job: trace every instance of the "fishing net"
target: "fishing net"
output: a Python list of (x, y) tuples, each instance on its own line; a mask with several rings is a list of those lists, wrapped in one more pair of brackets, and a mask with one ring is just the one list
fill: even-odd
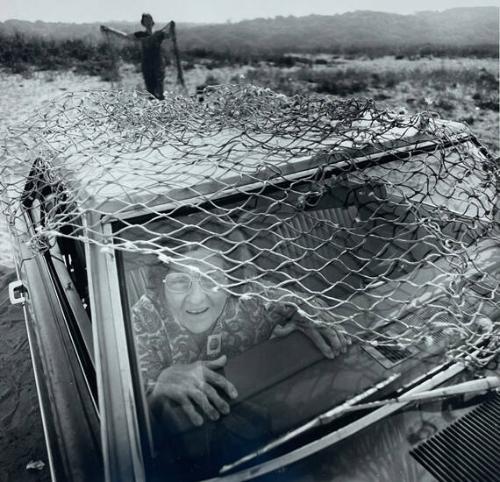
[[(259, 299), (263, 304), (282, 303), (316, 324), (329, 324), (394, 359), (416, 346), (433, 351), (437, 345), (447, 351), (448, 358), (487, 363), (498, 353), (499, 291), (498, 167), (464, 127), (439, 120), (432, 112), (406, 116), (389, 112), (364, 99), (336, 100), (282, 96), (269, 90), (247, 86), (225, 86), (208, 89), (203, 101), (171, 94), (163, 103), (137, 93), (93, 92), (66, 95), (47, 105), (6, 139), (0, 171), (4, 211), (12, 231), (38, 253), (65, 239), (101, 246), (101, 254), (116, 253), (123, 266), (129, 308), (134, 305), (152, 280), (150, 272), (165, 270), (173, 261), (188, 260), (197, 247), (222, 258), (223, 275), (202, 272), (205, 283), (240, 299)], [(34, 230), (26, 232), (20, 220), (33, 202), (42, 208)], [(102, 230), (104, 223), (111, 223), (111, 231)]]

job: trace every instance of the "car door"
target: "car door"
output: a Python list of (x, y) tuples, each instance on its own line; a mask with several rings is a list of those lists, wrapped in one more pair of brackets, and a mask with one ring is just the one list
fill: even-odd
[[(65, 188), (46, 176), (49, 171), (39, 158), (34, 164), (24, 190), (22, 200), (25, 233), (17, 238), (19, 271), (27, 292), (25, 308), (26, 321), (40, 402), (53, 480), (103, 480), (102, 461), (99, 431), (99, 415), (94, 354), (92, 317), (89, 300), (85, 245), (82, 241), (65, 238), (65, 233), (83, 228), (81, 219), (68, 219), (58, 232), (47, 233), (52, 217), (61, 215), (60, 206), (56, 204), (57, 194)], [(25, 239), (32, 239), (30, 243), (24, 243)]]

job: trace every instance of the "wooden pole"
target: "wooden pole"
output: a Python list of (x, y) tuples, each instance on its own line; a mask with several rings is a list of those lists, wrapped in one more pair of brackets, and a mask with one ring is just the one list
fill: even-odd
[(183, 74), (181, 62), (177, 42), (175, 26), (175, 22), (171, 20), (170, 25), (170, 35), (172, 40), (173, 52), (176, 64), (177, 70), (177, 83), (181, 85), (185, 89), (185, 84)]

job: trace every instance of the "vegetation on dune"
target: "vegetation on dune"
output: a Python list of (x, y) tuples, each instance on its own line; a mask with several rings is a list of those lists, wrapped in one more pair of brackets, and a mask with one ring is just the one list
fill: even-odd
[[(343, 57), (365, 55), (369, 57), (392, 55), (400, 58), (429, 56), (440, 57), (482, 57), (499, 58), (499, 34), (498, 7), (474, 7), (451, 9), (440, 12), (423, 12), (412, 15), (399, 15), (379, 12), (359, 11), (330, 16), (312, 15), (304, 17), (280, 16), (270, 19), (261, 18), (234, 23), (211, 25), (197, 25), (179, 24), (177, 30), (179, 44), (185, 58), (194, 62), (198, 59), (204, 59), (216, 64), (254, 64), (263, 60), (279, 67), (293, 66), (294, 60), (285, 54), (290, 52), (335, 54)], [(45, 23), (10, 20), (0, 23), (0, 40), (2, 44), (0, 63), (14, 71), (24, 71), (32, 66), (38, 69), (61, 69), (74, 68), (92, 74), (109, 75), (112, 59), (110, 52), (127, 62), (138, 63), (140, 54), (138, 46), (128, 43), (109, 43), (100, 31), (98, 24)], [(140, 28), (138, 24), (130, 22), (114, 23), (110, 25), (126, 32), (132, 32)], [(166, 23), (158, 20), (158, 25)]]
[[(499, 34), (498, 7), (470, 7), (450, 9), (440, 12), (422, 12), (411, 15), (401, 15), (384, 12), (358, 11), (335, 15), (311, 15), (302, 17), (280, 16), (273, 18), (259, 18), (235, 23), (190, 25), (181, 23), (177, 25), (178, 39), (183, 50), (209, 49), (211, 53), (245, 57), (294, 51), (311, 52), (331, 52), (343, 55), (364, 53), (379, 56), (383, 53), (396, 55), (429, 54), (437, 55), (440, 50), (448, 56), (452, 48), (456, 54), (462, 52), (468, 55), (486, 55), (493, 50), (498, 51)], [(0, 33), (7, 35), (18, 32), (42, 38), (56, 38), (60, 40), (84, 38), (95, 43), (102, 38), (97, 24), (84, 24), (29, 22), (10, 20), (0, 24)], [(141, 28), (137, 22), (115, 22), (109, 25), (128, 33)], [(157, 26), (167, 23), (170, 19), (157, 19)]]
[[(118, 59), (124, 62), (140, 65), (140, 47), (134, 43), (109, 41), (104, 37), (99, 40), (79, 39), (71, 39), (57, 40), (53, 38), (33, 37), (16, 33), (12, 35), (0, 34), (0, 40), (2, 47), (0, 51), (0, 65), (16, 73), (22, 73), (31, 69), (40, 70), (66, 70), (71, 69), (91, 75), (101, 75), (106, 79)], [(219, 52), (206, 48), (197, 47), (191, 50), (184, 50), (182, 54), (185, 68), (190, 69), (195, 63), (200, 63), (211, 69), (223, 66), (246, 65), (255, 66), (262, 62), (278, 68), (325, 66), (336, 67), (329, 72), (325, 71), (320, 74), (302, 72), (302, 80), (321, 83), (324, 91), (329, 93), (328, 83), (334, 82), (342, 84), (343, 78), (358, 77), (361, 73), (364, 79), (373, 72), (353, 72), (339, 71), (335, 56), (341, 57), (334, 49), (329, 52), (331, 59), (327, 60), (320, 55), (316, 57), (307, 52), (296, 55), (276, 52), (260, 53), (249, 48), (244, 54), (228, 47), (227, 51)], [(431, 45), (397, 48), (398, 53), (394, 54), (390, 47), (373, 49), (368, 46), (352, 48), (343, 58), (352, 59), (360, 57), (375, 59), (390, 55), (399, 60), (416, 60), (429, 57), (450, 58), (474, 57), (479, 58), (498, 58), (498, 46), (487, 45), (458, 47)], [(352, 93), (362, 89), (364, 84), (353, 82), (351, 91), (337, 87), (338, 93)], [(449, 79), (449, 72), (445, 70), (441, 73), (435, 69), (433, 75)], [(394, 74), (393, 82), (401, 81), (406, 74)], [(417, 77), (429, 73), (414, 71)], [(461, 77), (464, 73), (457, 72)], [(383, 74), (388, 77), (388, 73)]]
[[(219, 83), (251, 82), (290, 95), (301, 93), (338, 97), (357, 96), (369, 97), (398, 109), (402, 108), (412, 112), (432, 109), (445, 117), (465, 122), (486, 133), (488, 123), (496, 126), (487, 137), (486, 144), (498, 151), (499, 72), (498, 15), (491, 15), (492, 9), (455, 9), (446, 12), (408, 16), (394, 16), (372, 12), (357, 12), (337, 16), (281, 17), (221, 25), (189, 26), (178, 29), (183, 68), (190, 79), (191, 91)], [(24, 22), (0, 22), (0, 67), (27, 77), (38, 71), (70, 71), (97, 76), (104, 80), (118, 82), (119, 88), (135, 88), (143, 82), (139, 77), (133, 86), (127, 79), (132, 76), (134, 68), (140, 72), (141, 51), (138, 43), (112, 40), (101, 34), (95, 24), (74, 24), (56, 25)], [(138, 27), (131, 23), (113, 26), (131, 32)], [(438, 32), (431, 26), (441, 20), (444, 28)], [(479, 28), (477, 37), (471, 37), (472, 24)], [(407, 33), (408, 19), (416, 23)], [(461, 36), (453, 35), (454, 29), (460, 32)]]
[[(434, 91), (433, 108), (440, 111), (452, 111), (458, 103), (468, 98), (474, 101), (474, 105), (481, 109), (487, 109), (498, 112), (499, 107), (497, 62), (477, 59), (439, 59), (425, 58), (413, 60), (399, 61), (389, 56), (375, 60), (363, 59), (352, 59), (341, 63), (339, 59), (335, 65), (305, 66), (296, 69), (265, 66), (249, 69), (246, 77), (251, 82), (269, 87), (291, 95), (301, 92), (306, 92), (339, 96), (361, 95), (383, 100), (390, 98), (390, 91), (396, 87), (404, 89), (411, 85), (413, 90), (420, 90), (423, 95), (419, 98), (407, 97), (408, 103), (419, 104), (420, 109), (430, 108), (430, 91)], [(216, 83), (213, 77), (209, 83)]]
[(328, 59), (320, 57), (324, 62), (297, 62), (291, 67), (276, 67), (265, 63), (247, 68), (243, 76), (241, 70), (230, 78), (222, 76), (223, 69), (211, 69), (206, 77), (205, 85), (226, 82), (248, 82), (266, 87), (290, 95), (301, 93), (345, 98), (351, 96), (371, 98), (397, 111), (413, 112), (432, 111), (445, 118), (465, 123), (471, 126), (485, 144), (494, 152), (499, 152), (498, 135), (499, 118), (498, 59), (456, 58), (434, 58), (428, 57), (411, 59), (387, 56), (375, 59), (364, 57), (347, 59), (335, 57)]
[[(112, 80), (106, 78), (114, 68), (115, 55), (111, 51), (106, 41), (94, 42), (82, 39), (73, 39), (59, 40), (35, 37), (29, 37), (16, 32), (17, 34), (0, 36), (2, 47), (0, 51), (0, 65), (15, 73), (26, 73), (33, 69), (38, 70), (66, 70), (71, 69), (81, 73), (92, 75), (100, 75), (107, 80)], [(134, 63), (140, 62), (140, 51), (132, 45), (128, 46), (124, 45), (117, 54), (126, 61)]]

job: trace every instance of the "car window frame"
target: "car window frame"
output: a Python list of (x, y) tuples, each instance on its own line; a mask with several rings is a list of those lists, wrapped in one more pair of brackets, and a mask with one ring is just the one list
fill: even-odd
[[(361, 171), (370, 165), (384, 164), (401, 159), (401, 155), (407, 157), (432, 151), (436, 149), (447, 149), (452, 146), (472, 142), (486, 158), (490, 157), (481, 148), (479, 143), (474, 136), (467, 134), (458, 136), (443, 143), (439, 144), (435, 141), (428, 141), (410, 145), (380, 153), (355, 158), (339, 164), (333, 164), (326, 167), (323, 172), (328, 171), (327, 176), (348, 171)], [(177, 217), (196, 209), (208, 202), (213, 208), (216, 203), (236, 204), (239, 200), (248, 198), (255, 192), (262, 192), (263, 180), (243, 186), (235, 188), (230, 187), (222, 192), (217, 197), (211, 196), (209, 202), (207, 196), (194, 196), (190, 199), (182, 199), (186, 203), (186, 208), (179, 208), (179, 202), (173, 201), (155, 206), (155, 212), (160, 212), (164, 215), (170, 212), (175, 212)], [(138, 366), (131, 326), (127, 326), (127, 345), (128, 359), (131, 364), (130, 369), (137, 372), (133, 377), (133, 389), (137, 409), (142, 410), (142, 414), (136, 412), (142, 428), (146, 423), (146, 434), (148, 453), (150, 460), (154, 455), (154, 445), (152, 441), (150, 420), (145, 391), (141, 382)], [(116, 281), (119, 286), (122, 322), (126, 325), (130, 325), (130, 308), (127, 302), (125, 282), (123, 272), (123, 262), (120, 261), (121, 254), (117, 249), (114, 267), (117, 277)], [(126, 211), (106, 218), (110, 226), (115, 226), (135, 220), (139, 224), (144, 220), (152, 218), (151, 210), (138, 208), (134, 211)], [(309, 175), (318, 172), (319, 166), (284, 176), (275, 182), (267, 183), (266, 191), (305, 179)], [(233, 475), (222, 475), (213, 480), (231, 480)], [(257, 465), (247, 470), (238, 471), (235, 475), (251, 472), (261, 464)], [(112, 236), (120, 228), (112, 227), (107, 231)], [(388, 196), (396, 200), (402, 198), (392, 193)], [(143, 430), (139, 429), (142, 437)], [(467, 215), (462, 217), (470, 219)], [(273, 465), (272, 459), (269, 465)]]
[[(110, 220), (95, 212), (88, 213), (87, 222), (94, 227), (88, 234), (90, 241), (88, 245), (89, 253), (89, 286), (91, 310), (95, 318), (94, 343), (96, 348), (96, 367), (100, 404), (101, 432), (106, 472), (112, 480), (133, 480), (144, 481), (144, 459), (148, 455), (144, 451), (144, 440), (139, 429), (140, 419), (137, 406), (140, 402), (134, 389), (132, 368), (123, 315), (123, 302), (119, 287), (118, 273), (115, 259), (117, 254), (111, 245), (106, 240), (111, 239), (112, 229)], [(107, 244), (106, 250), (102, 248), (102, 243)]]
[[(89, 312), (85, 309), (81, 295), (77, 290), (62, 253), (56, 239), (50, 239), (44, 236), (43, 242), (38, 249), (39, 256), (44, 262), (58, 300), (60, 309), (64, 316), (65, 322), (72, 345), (95, 409), (99, 413), (99, 402), (98, 398), (94, 343), (92, 329), (92, 319)], [(44, 202), (53, 196), (55, 191), (63, 189), (62, 183), (57, 183), (45, 178), (45, 162), (38, 158), (34, 162), (22, 196), (22, 205), (25, 212), (25, 219), (27, 227), (31, 235), (36, 235), (39, 227), (44, 227), (47, 210)], [(85, 256), (88, 260), (88, 247), (84, 242)], [(89, 287), (89, 276), (85, 272), (85, 281)], [(83, 216), (80, 220), (84, 229)]]

